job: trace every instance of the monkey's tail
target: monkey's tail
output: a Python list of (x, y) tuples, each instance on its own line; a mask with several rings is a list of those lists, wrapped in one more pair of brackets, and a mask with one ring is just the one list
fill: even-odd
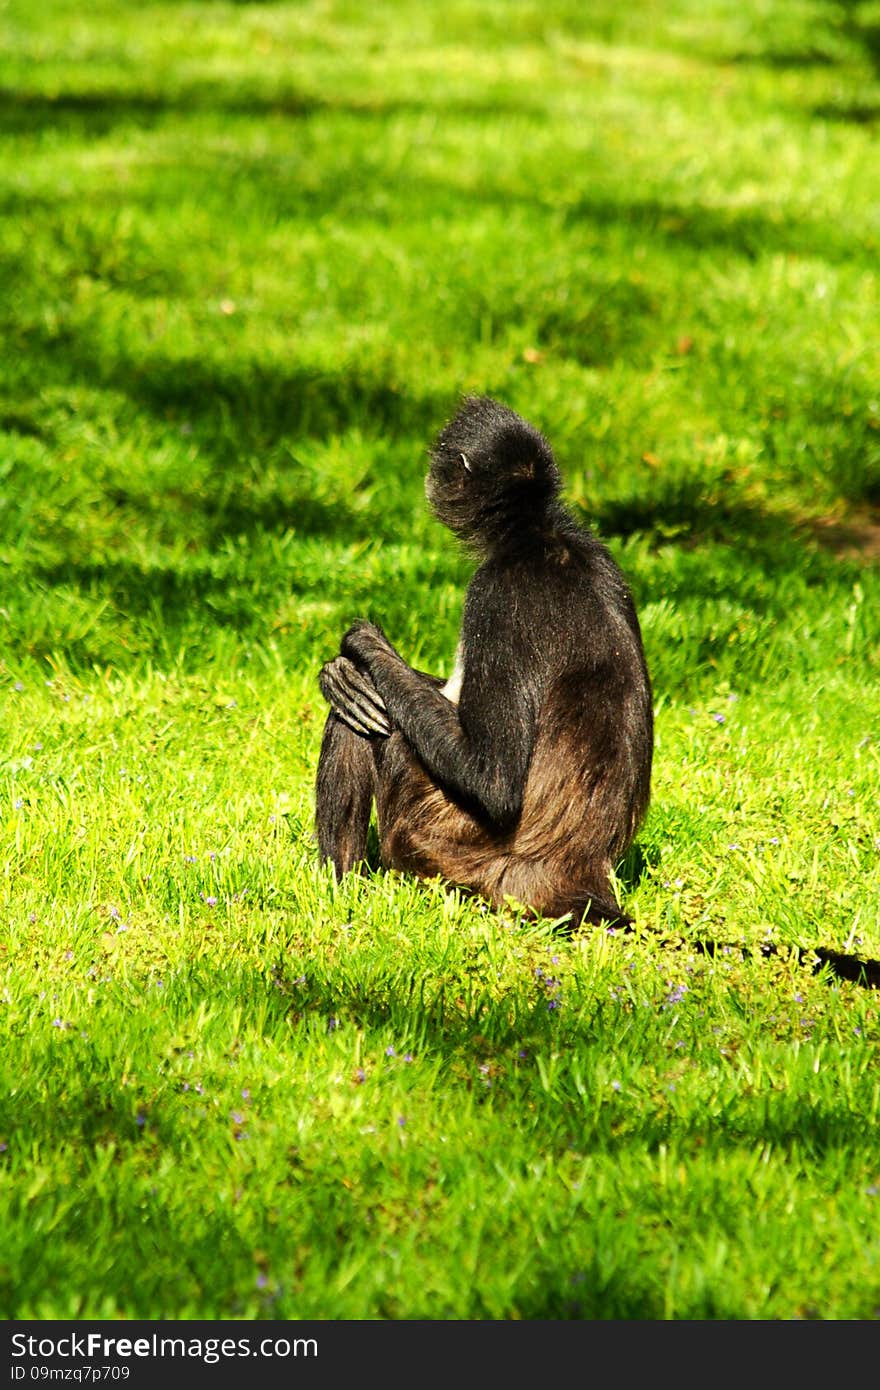
[(746, 958), (760, 957), (787, 956), (794, 959), (800, 964), (810, 964), (813, 973), (817, 974), (825, 967), (836, 977), (872, 989), (880, 989), (880, 959), (863, 958), (828, 947), (820, 946), (810, 948), (797, 946), (788, 947), (781, 944), (765, 942), (755, 948), (702, 939), (687, 944), (702, 954), (715, 957), (736, 949)]
[[(683, 938), (675, 943), (681, 948), (691, 948), (704, 955), (714, 958), (736, 951), (746, 958), (786, 957), (809, 966), (815, 975), (826, 969), (832, 976), (869, 989), (880, 989), (880, 959), (861, 957), (821, 945), (816, 947), (788, 946), (780, 943), (764, 942), (755, 947), (703, 938), (694, 940)], [(604, 894), (582, 900), (579, 910), (571, 905), (571, 922), (564, 930), (572, 933), (581, 924), (604, 925), (615, 930), (629, 930), (635, 922)]]

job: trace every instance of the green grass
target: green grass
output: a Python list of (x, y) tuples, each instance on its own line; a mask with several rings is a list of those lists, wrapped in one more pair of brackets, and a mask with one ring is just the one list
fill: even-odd
[[(0, 1), (0, 1316), (18, 1318), (635, 1319), (875, 1318), (880, 1308), (878, 998), (797, 962), (817, 944), (880, 958), (879, 617), (880, 6), (824, 0), (576, 4), (566, 0), (135, 4)], [(656, 691), (657, 745), (651, 812), (619, 878), (636, 932), (570, 938), (391, 874), (332, 884), (312, 844), (312, 788), (324, 710), (316, 675), (355, 616), (374, 616), (415, 665), (449, 670), (469, 564), (423, 506), (424, 451), (465, 390), (496, 394), (544, 430), (557, 448), (569, 495), (621, 562), (636, 595)], [(709, 937), (732, 947), (712, 960), (697, 949)], [(768, 938), (776, 957), (742, 954)]]

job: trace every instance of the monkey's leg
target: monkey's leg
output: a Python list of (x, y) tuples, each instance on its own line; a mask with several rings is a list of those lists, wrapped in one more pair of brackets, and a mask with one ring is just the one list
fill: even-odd
[(316, 825), (318, 844), (322, 862), (331, 861), (338, 879), (365, 859), (370, 815), (375, 789), (375, 766), (372, 741), (353, 732), (332, 710), (324, 728), (316, 780)]

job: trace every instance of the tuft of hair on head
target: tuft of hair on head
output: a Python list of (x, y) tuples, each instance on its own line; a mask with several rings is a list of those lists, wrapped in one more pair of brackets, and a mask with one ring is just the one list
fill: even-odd
[(456, 414), (441, 431), (434, 446), (434, 453), (441, 451), (464, 452), (472, 473), (484, 469), (536, 478), (543, 474), (550, 474), (555, 482), (559, 479), (550, 444), (539, 431), (509, 407), (490, 397), (469, 396), (463, 400)]
[(521, 526), (530, 509), (540, 514), (559, 491), (561, 480), (551, 447), (539, 431), (509, 407), (488, 396), (465, 397), (458, 410), (438, 434), (431, 451), (431, 465), (426, 484), (427, 497), (437, 518), (462, 538), (477, 540), (494, 539), (501, 531), (513, 525)]

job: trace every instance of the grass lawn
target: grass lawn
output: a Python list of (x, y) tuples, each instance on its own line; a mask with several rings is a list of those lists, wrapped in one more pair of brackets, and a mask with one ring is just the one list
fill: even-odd
[[(880, 1315), (880, 1025), (877, 993), (812, 969), (815, 946), (880, 958), (880, 163), (880, 4), (838, 0), (633, 0), (399, 0), (250, 3), (0, 0), (0, 1315), (6, 1319), (869, 1319)], [(372, 617), (419, 668), (449, 672), (470, 561), (426, 511), (422, 489), (427, 445), (466, 391), (497, 395), (553, 441), (571, 502), (612, 549), (635, 593), (654, 685), (657, 735), (651, 811), (618, 877), (635, 932), (563, 935), (444, 890), (380, 872), (334, 885), (312, 843), (312, 789), (324, 713), (316, 675), (354, 617)]]

